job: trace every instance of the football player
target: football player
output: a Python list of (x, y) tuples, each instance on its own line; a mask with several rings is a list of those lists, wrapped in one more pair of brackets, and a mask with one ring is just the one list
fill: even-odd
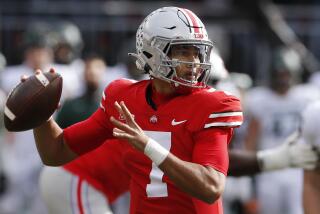
[[(246, 94), (246, 106), (248, 122), (248, 127), (246, 140), (246, 144), (249, 149), (256, 150), (272, 149), (276, 147), (288, 137), (292, 133), (298, 129), (301, 123), (301, 113), (310, 101), (309, 96), (305, 96), (305, 94), (297, 93), (296, 85), (299, 79), (301, 68), (300, 58), (294, 51), (286, 47), (278, 47), (272, 53), (270, 69), (270, 82), (269, 86), (256, 87), (250, 90)], [(257, 196), (259, 202), (259, 207), (261, 214), (267, 214), (271, 213), (276, 214), (300, 214), (303, 212), (301, 192), (302, 192), (302, 171), (295, 169), (287, 169), (280, 172), (275, 172), (263, 173), (256, 178)]]
[(34, 129), (35, 140), (41, 157), (45, 164), (55, 166), (64, 164), (98, 147), (106, 140), (114, 137), (125, 140), (123, 159), (126, 169), (130, 175), (131, 213), (222, 213), (222, 207), (220, 197), (224, 188), (225, 178), (228, 166), (228, 157), (227, 146), (231, 139), (234, 129), (242, 124), (242, 115), (240, 103), (238, 99), (221, 91), (216, 91), (206, 85), (210, 68), (209, 60), (212, 46), (202, 22), (194, 13), (186, 9), (174, 7), (165, 7), (152, 12), (142, 23), (137, 32), (137, 53), (132, 55), (137, 57), (137, 67), (150, 74), (150, 80), (137, 82), (123, 79), (112, 82), (106, 89), (101, 102), (101, 107), (87, 120), (62, 130), (52, 119)]
[[(109, 204), (113, 203), (116, 198), (129, 189), (129, 184), (130, 178), (123, 166), (122, 145), (112, 141), (106, 142), (101, 146), (92, 152), (86, 154), (62, 167), (45, 167), (43, 171), (40, 184), (43, 196), (48, 208), (49, 213), (56, 214), (63, 214), (76, 212), (89, 213), (110, 213), (111, 211)], [(229, 150), (230, 162), (229, 175), (233, 175), (237, 176), (244, 175), (249, 175), (263, 171), (268, 171), (292, 167), (300, 167), (308, 169), (312, 169), (315, 167), (317, 160), (316, 152), (312, 150), (311, 146), (306, 144), (296, 144), (296, 134), (287, 139), (284, 144), (271, 150), (259, 151), (258, 154), (236, 150)], [(214, 60), (213, 64), (217, 64)], [(51, 183), (55, 183), (54, 187)]]
[(173, 7), (167, 7), (156, 10), (145, 19), (139, 28), (137, 34), (137, 54), (133, 54), (137, 59), (137, 67), (150, 74), (151, 80), (137, 82), (123, 79), (115, 81), (107, 87), (101, 101), (101, 107), (87, 120), (62, 130), (52, 119), (34, 130), (35, 137), (39, 152), (45, 164), (57, 166), (68, 162), (98, 147), (107, 139), (114, 137), (125, 140), (126, 144), (122, 141), (123, 163), (130, 176), (131, 208), (131, 213), (158, 213), (162, 212), (171, 213), (222, 213), (220, 197), (223, 190), (228, 163), (227, 146), (230, 141), (234, 128), (242, 124), (242, 115), (239, 100), (232, 96), (206, 86), (206, 82), (210, 68), (209, 60), (212, 44), (207, 38), (205, 29), (199, 18), (189, 10)]

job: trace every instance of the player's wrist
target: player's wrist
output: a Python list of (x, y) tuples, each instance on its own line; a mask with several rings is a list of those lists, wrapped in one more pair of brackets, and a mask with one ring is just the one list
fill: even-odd
[(157, 142), (151, 138), (150, 137), (146, 145), (144, 150), (144, 154), (147, 156), (158, 166), (165, 160), (169, 153), (169, 151), (162, 146)]
[(289, 167), (288, 155), (284, 148), (274, 148), (276, 149), (272, 149), (262, 150), (257, 152), (257, 157), (258, 161), (261, 171), (268, 171), (279, 170), (284, 168)]

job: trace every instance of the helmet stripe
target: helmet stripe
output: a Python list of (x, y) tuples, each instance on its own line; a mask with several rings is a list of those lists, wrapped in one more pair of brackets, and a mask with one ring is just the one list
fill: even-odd
[(187, 9), (182, 8), (182, 10), (185, 14), (187, 18), (191, 21), (192, 25), (192, 26), (194, 33), (200, 33), (200, 27), (198, 23), (198, 21), (194, 13), (191, 11)]

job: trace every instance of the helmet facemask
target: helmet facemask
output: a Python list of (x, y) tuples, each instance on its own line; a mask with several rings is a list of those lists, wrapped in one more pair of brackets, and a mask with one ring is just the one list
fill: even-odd
[[(149, 47), (153, 49), (149, 51), (146, 47), (142, 53), (145, 60), (149, 66), (149, 72), (151, 76), (173, 83), (176, 87), (180, 85), (196, 88), (204, 88), (209, 78), (211, 68), (211, 64), (209, 60), (212, 47), (212, 43), (196, 40), (170, 40), (155, 37), (152, 41)], [(192, 50), (197, 51), (198, 55), (198, 62), (178, 59), (173, 55), (172, 51), (177, 49), (182, 53), (179, 55), (189, 54), (185, 52)], [(189, 67), (192, 74), (187, 74), (187, 78), (180, 76), (177, 70), (179, 66)]]
[[(173, 82), (176, 87), (180, 85), (197, 88), (202, 88), (206, 86), (211, 68), (211, 65), (208, 60), (210, 56), (212, 45), (197, 42), (185, 41), (172, 41), (169, 47), (165, 54), (167, 56), (161, 60), (160, 68), (165, 67), (169, 68), (171, 73), (166, 77), (169, 81)], [(188, 70), (187, 74), (181, 75), (181, 72), (178, 72), (179, 67)], [(177, 55), (180, 56), (178, 60)], [(180, 59), (182, 55), (183, 59)]]

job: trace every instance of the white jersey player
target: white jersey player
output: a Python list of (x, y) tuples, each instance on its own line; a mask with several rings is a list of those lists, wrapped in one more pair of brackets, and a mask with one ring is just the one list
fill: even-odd
[[(270, 87), (257, 87), (247, 92), (245, 106), (249, 120), (246, 144), (249, 149), (258, 150), (270, 149), (275, 147), (285, 140), (288, 136), (299, 128), (301, 121), (301, 114), (306, 106), (312, 99), (302, 93), (297, 93), (304, 88), (302, 86), (297, 89), (292, 84), (300, 68), (293, 66), (297, 63), (292, 61), (292, 51), (285, 49), (278, 49), (274, 54), (270, 72)], [(261, 210), (261, 214), (302, 214), (302, 170), (294, 169), (281, 170), (283, 171), (263, 173), (257, 177), (257, 192)]]
[[(246, 96), (251, 99), (247, 103), (247, 109), (258, 125), (259, 129), (259, 135), (256, 147), (257, 150), (269, 149), (277, 146), (281, 143), (293, 132), (297, 130), (300, 125), (301, 117), (301, 113), (308, 102), (303, 101), (302, 96), (297, 96), (290, 89), (286, 95), (280, 96), (269, 89), (265, 88), (259, 88), (251, 91)], [(298, 169), (287, 169), (285, 170), (260, 174), (257, 179), (257, 189), (258, 197), (261, 207), (261, 213), (265, 214), (270, 213), (278, 214), (283, 213), (297, 214), (302, 213), (302, 202), (301, 198), (302, 190), (302, 171)]]

